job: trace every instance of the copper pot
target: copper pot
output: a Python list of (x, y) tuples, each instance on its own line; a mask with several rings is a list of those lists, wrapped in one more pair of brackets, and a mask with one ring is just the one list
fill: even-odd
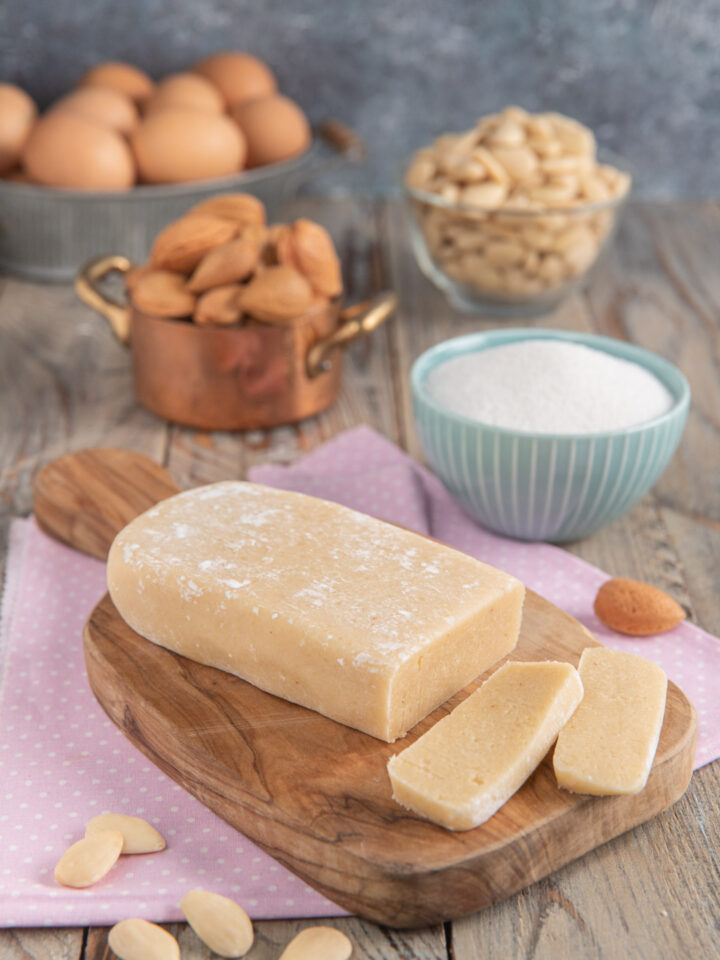
[(93, 259), (77, 274), (75, 288), (80, 298), (107, 319), (119, 341), (131, 350), (135, 394), (138, 402), (157, 415), (171, 421), (208, 430), (241, 430), (258, 429), (296, 422), (324, 410), (336, 399), (340, 384), (343, 347), (377, 328), (394, 312), (396, 296), (385, 293), (372, 300), (342, 309), (338, 300), (299, 317), (284, 326), (253, 322), (242, 326), (220, 327), (200, 326), (188, 321), (143, 314), (129, 304), (112, 300), (99, 290), (101, 281), (114, 270), (124, 274), (133, 266), (125, 256), (114, 255)]

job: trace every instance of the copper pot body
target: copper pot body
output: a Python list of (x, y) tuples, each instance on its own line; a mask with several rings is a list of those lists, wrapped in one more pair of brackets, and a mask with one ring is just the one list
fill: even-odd
[(78, 275), (75, 286), (81, 298), (107, 318), (118, 338), (131, 349), (134, 390), (138, 402), (160, 417), (176, 423), (207, 430), (253, 430), (293, 423), (323, 411), (336, 399), (340, 387), (342, 367), (342, 347), (358, 337), (370, 333), (393, 312), (396, 298), (387, 293), (371, 302), (344, 309), (335, 301), (282, 325), (251, 322), (241, 326), (200, 326), (191, 322), (149, 315), (105, 297), (98, 288), (99, 281), (112, 270), (127, 271), (131, 265), (123, 256), (92, 260)]
[(253, 325), (238, 327), (203, 327), (190, 323), (146, 315), (133, 310), (131, 317), (131, 351), (135, 396), (141, 404), (159, 416), (171, 421), (204, 429), (249, 430), (296, 422), (324, 410), (335, 400), (340, 386), (342, 357), (339, 351), (327, 370), (309, 378), (305, 360), (310, 345), (337, 330), (339, 310), (336, 304), (325, 309), (298, 319), (288, 326)]

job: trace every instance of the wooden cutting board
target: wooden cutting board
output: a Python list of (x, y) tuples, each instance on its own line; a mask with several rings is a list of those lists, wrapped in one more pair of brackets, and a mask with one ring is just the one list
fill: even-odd
[[(633, 797), (591, 798), (558, 790), (548, 757), (512, 799), (486, 823), (469, 832), (453, 833), (421, 819), (393, 802), (385, 764), (390, 756), (414, 740), (479, 685), (481, 677), (419, 724), (406, 739), (390, 745), (264, 692), (235, 677), (178, 656), (143, 639), (125, 624), (106, 595), (90, 615), (83, 636), (89, 682), (102, 707), (128, 738), (159, 767), (212, 810), (304, 880), (350, 912), (397, 928), (431, 924), (461, 916), (504, 898), (668, 807), (684, 793), (691, 775), (697, 731), (695, 710), (681, 691), (670, 682), (665, 718), (657, 754), (646, 789)], [(71, 546), (104, 559), (115, 533), (139, 512), (178, 490), (164, 470), (143, 456), (120, 450), (92, 450), (68, 455), (48, 465), (36, 478), (35, 511), (38, 523), (47, 532)], [(527, 594), (520, 639), (511, 659), (561, 659), (576, 664), (583, 648), (597, 642), (577, 621), (533, 592)]]

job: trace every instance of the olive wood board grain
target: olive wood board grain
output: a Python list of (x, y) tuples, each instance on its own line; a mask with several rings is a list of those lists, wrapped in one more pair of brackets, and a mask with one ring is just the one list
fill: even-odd
[[(388, 758), (409, 744), (474, 690), (485, 677), (480, 677), (416, 726), (406, 738), (390, 745), (263, 691), (234, 676), (179, 656), (142, 638), (124, 623), (107, 594), (92, 612), (84, 630), (84, 650), (90, 687), (109, 717), (146, 756), (215, 813), (320, 892), (350, 912), (396, 928), (427, 925), (462, 916), (504, 898), (667, 808), (683, 794), (691, 777), (697, 731), (695, 710), (680, 689), (670, 682), (664, 723), (654, 764), (645, 790), (632, 796), (598, 798), (573, 794), (557, 788), (549, 755), (519, 791), (487, 823), (467, 832), (451, 832), (422, 819), (393, 802), (386, 767)], [(67, 455), (48, 465), (36, 478), (35, 510), (40, 527), (63, 542), (96, 556), (104, 556), (116, 531), (137, 513), (178, 489), (160, 467), (141, 455), (126, 451), (94, 450)], [(598, 643), (580, 622), (528, 590), (519, 640), (510, 660), (560, 659), (576, 664), (584, 647)]]

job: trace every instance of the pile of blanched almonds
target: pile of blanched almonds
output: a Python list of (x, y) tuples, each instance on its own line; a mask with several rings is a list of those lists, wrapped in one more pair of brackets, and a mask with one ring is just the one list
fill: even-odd
[(594, 262), (613, 225), (616, 204), (630, 189), (630, 177), (624, 172), (597, 161), (595, 139), (592, 131), (577, 121), (556, 113), (531, 114), (513, 105), (500, 113), (482, 117), (470, 132), (440, 135), (431, 145), (416, 152), (406, 175), (417, 220), (429, 254), (437, 268), (459, 283), (491, 295), (521, 298), (559, 289), (585, 271)]

